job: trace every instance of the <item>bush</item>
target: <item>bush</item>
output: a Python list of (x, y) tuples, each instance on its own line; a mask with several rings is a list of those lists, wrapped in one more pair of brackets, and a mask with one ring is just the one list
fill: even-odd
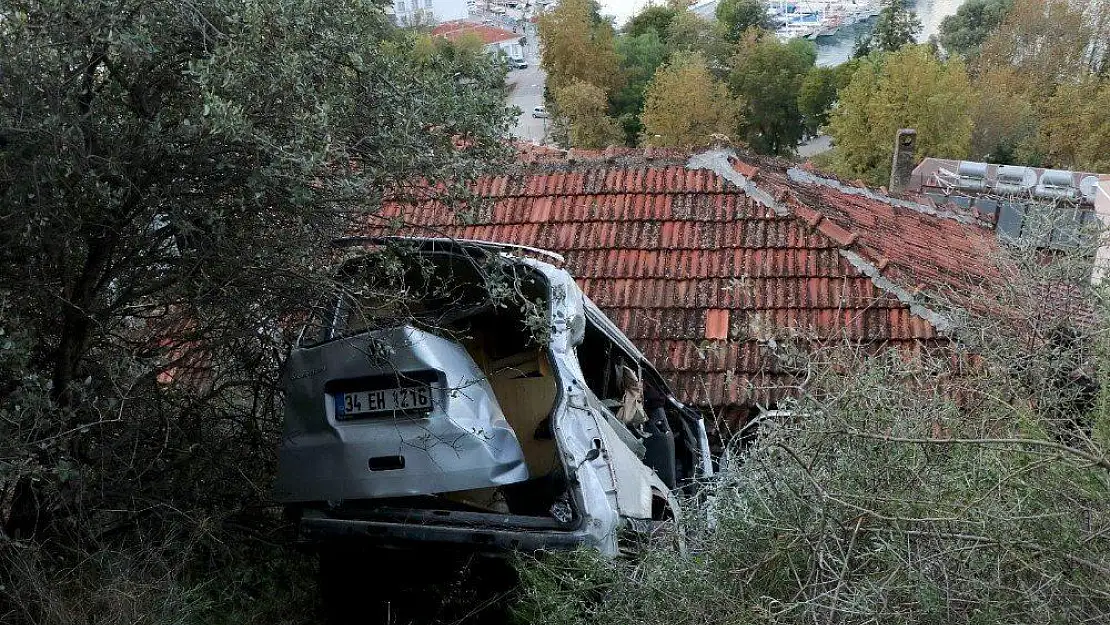
[(798, 368), (802, 392), (789, 409), (793, 416), (760, 422), (758, 439), (708, 486), (710, 506), (693, 520), (686, 556), (651, 550), (638, 560), (609, 562), (581, 553), (524, 564), (519, 615), (534, 623), (961, 623), (965, 624), (1105, 622), (1110, 616), (1110, 471), (1106, 384), (1109, 367), (1105, 292), (1088, 287), (1089, 263), (1025, 252), (1008, 261), (1006, 288), (983, 299), (963, 297), (963, 309), (981, 311), (965, 319), (956, 342), (917, 354), (868, 350), (846, 344), (780, 354)]
[(272, 622), (303, 617), (311, 568), (278, 547), (280, 524), (267, 506), (281, 428), (280, 364), (299, 324), (332, 290), (333, 240), (373, 217), (386, 193), (403, 199), (407, 182), (421, 181), (449, 196), (501, 162), (509, 151), (502, 140), (514, 116), (504, 105), (504, 68), (474, 50), (441, 48), (417, 52), (412, 36), (390, 26), (380, 4), (362, 0), (96, 0), (5, 0), (0, 3), (0, 616), (3, 623)]

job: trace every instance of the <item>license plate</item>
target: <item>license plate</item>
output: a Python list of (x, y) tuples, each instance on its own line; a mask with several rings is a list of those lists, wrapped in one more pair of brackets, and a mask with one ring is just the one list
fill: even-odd
[(408, 411), (426, 411), (432, 408), (430, 387), (426, 385), (388, 389), (373, 391), (361, 391), (345, 393), (337, 393), (335, 397), (337, 418), (342, 419), (375, 414)]

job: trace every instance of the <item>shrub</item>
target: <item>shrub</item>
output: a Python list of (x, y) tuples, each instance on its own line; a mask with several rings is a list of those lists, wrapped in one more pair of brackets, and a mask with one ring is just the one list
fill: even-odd
[(652, 550), (638, 560), (609, 562), (580, 553), (525, 563), (519, 615), (534, 623), (958, 623), (965, 624), (1102, 622), (1110, 618), (1110, 469), (1106, 385), (1109, 369), (1105, 291), (1089, 286), (1090, 263), (1021, 249), (1007, 263), (1009, 281), (985, 299), (963, 299), (964, 319), (955, 342), (916, 354), (868, 350), (846, 344), (781, 354), (797, 366), (802, 391), (785, 416), (759, 423), (759, 437), (707, 487), (709, 505), (692, 520), (687, 555)]

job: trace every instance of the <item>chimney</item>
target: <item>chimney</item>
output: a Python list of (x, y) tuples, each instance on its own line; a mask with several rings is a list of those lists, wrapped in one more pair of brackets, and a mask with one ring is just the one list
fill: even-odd
[(888, 187), (891, 193), (906, 191), (910, 183), (915, 163), (916, 129), (900, 129), (897, 133), (895, 142), (891, 174)]
[(1096, 186), (1095, 213), (1098, 218), (1100, 226), (1099, 239), (1099, 245), (1096, 253), (1095, 262), (1092, 274), (1092, 284), (1099, 285), (1110, 268), (1110, 241), (1106, 240), (1110, 232), (1110, 175), (1100, 175)]

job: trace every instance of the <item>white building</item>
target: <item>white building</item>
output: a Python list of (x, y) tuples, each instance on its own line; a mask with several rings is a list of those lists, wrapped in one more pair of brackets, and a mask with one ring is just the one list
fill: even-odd
[(433, 25), (449, 21), (462, 19), (468, 16), (468, 8), (465, 0), (393, 0), (393, 7), (394, 19), (399, 26)]
[(446, 39), (450, 41), (455, 41), (463, 37), (473, 37), (481, 41), (486, 51), (492, 54), (502, 52), (510, 58), (523, 58), (523, 48), (521, 41), (524, 34), (500, 28), (458, 20), (441, 24), (432, 30), (432, 35)]

